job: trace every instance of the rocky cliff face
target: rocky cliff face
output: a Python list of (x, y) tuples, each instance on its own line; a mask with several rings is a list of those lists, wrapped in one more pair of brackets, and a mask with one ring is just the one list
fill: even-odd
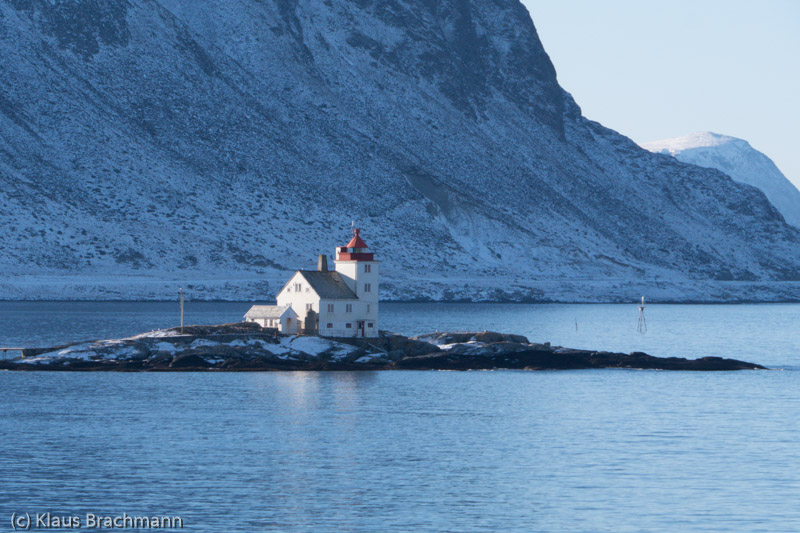
[(293, 268), (313, 268), (315, 255), (347, 242), (351, 219), (364, 228), (363, 235), (382, 261), (384, 298), (592, 300), (637, 297), (642, 286), (654, 297), (706, 299), (782, 297), (789, 285), (773, 282), (800, 278), (800, 235), (756, 189), (733, 182), (727, 175), (643, 150), (628, 139), (585, 118), (571, 97), (562, 89), (525, 8), (516, 1), (375, 1), (137, 0), (129, 2), (14, 0), (0, 4), (0, 217), (3, 223), (0, 297), (170, 298), (178, 284), (190, 285), (192, 297), (270, 299)]
[(641, 146), (651, 151), (672, 155), (681, 161), (708, 168), (714, 168), (726, 173), (736, 181), (754, 186), (761, 190), (784, 217), (787, 222), (800, 228), (800, 192), (781, 172), (771, 159), (761, 152), (755, 149), (746, 140), (710, 132), (701, 132), (674, 138), (646, 143)]

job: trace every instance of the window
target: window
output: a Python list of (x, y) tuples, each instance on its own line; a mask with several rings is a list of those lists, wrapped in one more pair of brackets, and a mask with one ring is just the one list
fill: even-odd
[(352, 304), (346, 304), (346, 311), (347, 313), (351, 313), (352, 311)]
[(373, 322), (369, 322), (367, 325), (368, 328), (374, 328), (374, 324)]
[(371, 264), (365, 264), (364, 267), (364, 272), (366, 273), (370, 273), (371, 271)]
[(297, 292), (301, 292), (301, 287), (302, 289), (301, 283), (295, 283), (294, 286), (294, 290)]
[(334, 305), (333, 303), (329, 303), (327, 306), (327, 311), (331, 313), (335, 312), (334, 311)]
[(326, 325), (327, 329), (333, 329), (333, 323), (327, 323)]
[(371, 308), (371, 306), (368, 302), (367, 307), (367, 313), (369, 313)]
[(313, 308), (313, 304), (309, 303), (307, 303), (306, 306), (306, 311), (311, 311)]
[(369, 283), (365, 283), (364, 286), (364, 292), (371, 292), (371, 284)]
[(346, 323), (345, 327), (348, 329), (351, 329), (352, 327), (352, 323)]

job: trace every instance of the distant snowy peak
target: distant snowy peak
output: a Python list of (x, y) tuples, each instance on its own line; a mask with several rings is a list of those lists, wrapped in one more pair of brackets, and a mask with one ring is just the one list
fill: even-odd
[(800, 227), (800, 192), (780, 171), (771, 159), (754, 148), (746, 140), (711, 132), (700, 132), (678, 137), (640, 144), (642, 147), (652, 152), (671, 155), (681, 161), (707, 168), (722, 170), (736, 181), (754, 186), (760, 189), (790, 224)]
[(731, 143), (750, 147), (748, 142), (738, 138), (711, 132), (698, 132), (678, 137), (641, 144), (642, 147), (652, 152), (674, 155), (688, 149), (717, 147)]

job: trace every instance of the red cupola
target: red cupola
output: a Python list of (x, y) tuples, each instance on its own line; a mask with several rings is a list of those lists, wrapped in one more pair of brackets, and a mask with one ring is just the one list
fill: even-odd
[(345, 246), (337, 248), (337, 260), (342, 261), (373, 261), (373, 253), (369, 251), (368, 247), (359, 234), (361, 229), (354, 228), (353, 232), (354, 234), (350, 242)]

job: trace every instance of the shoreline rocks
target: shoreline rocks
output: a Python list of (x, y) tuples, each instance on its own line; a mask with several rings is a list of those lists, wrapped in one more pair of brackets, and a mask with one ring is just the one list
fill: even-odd
[(251, 323), (236, 323), (210, 326), (186, 326), (181, 334), (179, 328), (157, 331), (126, 338), (75, 343), (47, 348), (25, 349), (22, 357), (0, 361), (0, 369), (26, 371), (46, 370), (55, 371), (295, 371), (410, 370), (480, 370), (495, 369), (562, 370), (614, 368), (707, 371), (762, 369), (766, 368), (754, 363), (718, 357), (705, 357), (693, 360), (675, 357), (661, 358), (638, 352), (628, 354), (554, 347), (547, 343), (532, 343), (524, 336), (492, 332), (448, 332), (409, 337), (383, 332), (379, 338), (327, 338), (312, 336), (287, 336)]

